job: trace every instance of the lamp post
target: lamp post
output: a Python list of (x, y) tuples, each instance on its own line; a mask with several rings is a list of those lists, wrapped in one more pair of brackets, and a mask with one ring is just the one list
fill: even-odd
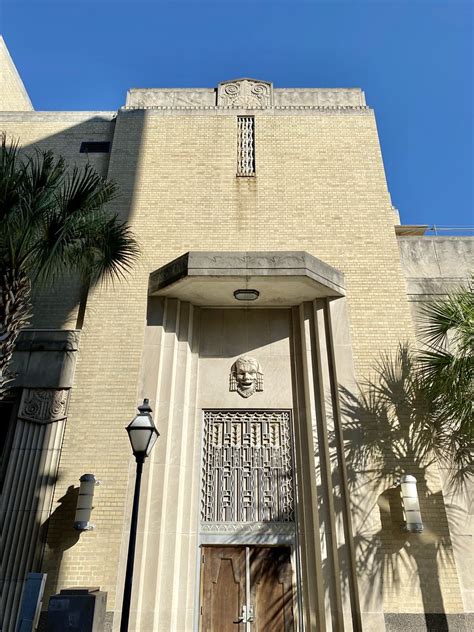
[(145, 458), (149, 455), (159, 435), (157, 429), (155, 428), (151, 414), (152, 410), (148, 399), (144, 399), (143, 404), (138, 407), (139, 412), (126, 428), (136, 461), (136, 476), (131, 521), (124, 590), (120, 632), (128, 632), (133, 574), (135, 551), (140, 489), (142, 471)]

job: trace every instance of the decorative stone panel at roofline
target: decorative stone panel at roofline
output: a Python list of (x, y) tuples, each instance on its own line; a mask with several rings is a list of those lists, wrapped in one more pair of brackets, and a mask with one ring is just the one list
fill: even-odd
[(274, 106), (305, 106), (328, 107), (338, 106), (351, 107), (364, 106), (366, 105), (364, 92), (358, 88), (352, 88), (346, 89), (342, 88), (334, 89), (327, 89), (284, 88), (274, 90)]
[(247, 78), (243, 78), (237, 80), (224, 82), (220, 83), (217, 90), (217, 106), (229, 106), (242, 108), (265, 107), (271, 107), (273, 104), (273, 86), (270, 82), (258, 81)]
[(274, 88), (271, 82), (257, 80), (249, 78), (244, 78), (221, 82), (216, 89), (208, 88), (173, 89), (155, 88), (139, 88), (129, 90), (127, 94), (126, 107), (146, 108), (151, 107), (178, 108), (189, 107), (193, 108), (208, 107), (247, 109), (266, 109), (277, 107), (358, 107), (366, 105), (364, 92), (359, 88), (337, 88), (325, 89), (303, 88)]

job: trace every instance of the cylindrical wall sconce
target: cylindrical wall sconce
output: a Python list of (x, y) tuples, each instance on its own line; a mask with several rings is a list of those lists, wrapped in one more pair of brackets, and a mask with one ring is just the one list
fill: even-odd
[(403, 475), (400, 482), (402, 501), (405, 517), (405, 529), (409, 532), (419, 533), (423, 530), (423, 526), (420, 509), (417, 488), (417, 482), (415, 477), (411, 475)]
[(75, 515), (74, 528), (79, 531), (91, 530), (95, 528), (95, 525), (89, 523), (93, 506), (94, 489), (96, 485), (100, 484), (93, 474), (83, 474), (80, 479), (80, 486)]

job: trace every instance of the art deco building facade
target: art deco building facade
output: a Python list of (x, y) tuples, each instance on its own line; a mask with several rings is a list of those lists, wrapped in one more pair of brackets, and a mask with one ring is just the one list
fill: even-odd
[[(98, 586), (107, 593), (108, 630), (119, 626), (135, 469), (125, 429), (144, 397), (149, 398), (160, 437), (144, 468), (130, 630), (223, 632), (383, 630), (468, 629), (468, 613), (473, 607), (471, 535), (466, 505), (447, 491), (444, 471), (399, 445), (383, 413), (362, 400), (356, 384), (372, 374), (378, 360), (414, 338), (417, 303), (447, 292), (466, 278), (472, 242), (465, 238), (426, 237), (421, 227), (401, 227), (387, 188), (374, 113), (360, 89), (286, 89), (252, 79), (225, 81), (210, 89), (135, 89), (128, 92), (125, 106), (114, 112), (35, 112), (6, 50), (2, 48), (3, 84), (0, 99), (0, 129), (19, 139), (24, 150), (52, 149), (72, 164), (90, 164), (120, 187), (116, 210), (130, 223), (141, 244), (141, 260), (129, 278), (113, 286), (92, 287), (84, 316), (79, 316), (79, 290), (74, 278), (36, 296), (32, 326), (22, 334), (14, 362), (18, 372), (10, 414), (2, 487), (3, 554), (1, 570), (3, 630), (13, 630), (26, 574), (31, 571), (47, 572), (44, 610), (49, 596), (68, 586)], [(402, 474), (416, 475), (424, 529), (420, 534), (404, 531), (398, 482)], [(95, 489), (92, 530), (79, 533), (72, 528), (80, 476), (92, 472), (102, 483)], [(376, 435), (384, 446), (377, 464), (364, 459), (366, 446)], [(258, 298), (239, 297), (236, 290), (257, 290)]]

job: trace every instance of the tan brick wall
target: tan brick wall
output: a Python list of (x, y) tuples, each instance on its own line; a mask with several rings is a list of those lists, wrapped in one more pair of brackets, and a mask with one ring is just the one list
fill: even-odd
[(236, 178), (236, 116), (166, 116), (147, 112), (141, 131), (142, 113), (132, 112), (124, 115), (117, 131), (115, 151), (111, 159), (110, 174), (126, 192), (130, 185), (130, 166), (119, 162), (126, 158), (133, 141), (122, 147), (120, 135), (124, 126), (134, 126), (141, 145), (131, 219), (144, 244), (143, 266), (149, 271), (190, 249), (214, 250), (306, 250), (345, 273), (351, 313), (352, 329), (356, 365), (361, 373), (368, 370), (373, 355), (411, 335), (411, 322), (405, 299), (406, 289), (393, 228), (394, 216), (387, 190), (373, 113), (341, 114), (315, 114), (311, 116), (256, 115), (256, 178)]
[[(108, 608), (114, 608), (126, 489), (134, 470), (124, 426), (134, 414), (146, 316), (148, 274), (187, 250), (305, 250), (345, 273), (356, 371), (359, 377), (366, 376), (380, 352), (394, 350), (400, 341), (412, 338), (412, 325), (394, 230), (395, 219), (386, 184), (374, 116), (371, 111), (298, 114), (256, 113), (256, 178), (236, 178), (236, 115), (196, 114), (126, 111), (118, 114), (108, 174), (119, 184), (122, 194), (117, 207), (130, 221), (142, 244), (142, 258), (132, 277), (112, 288), (95, 288), (89, 300), (53, 510), (71, 485), (85, 472), (93, 472), (103, 483), (96, 493), (93, 521), (98, 529), (81, 535), (75, 546), (67, 546), (64, 534), (71, 525), (59, 516), (52, 519), (44, 568), (50, 573), (49, 590), (68, 585), (99, 585), (109, 593)], [(71, 129), (24, 123), (12, 127), (24, 142), (48, 144), (69, 156)], [(386, 588), (387, 609), (423, 609), (419, 598), (401, 584)], [(448, 562), (440, 570), (446, 607), (459, 612), (459, 591), (447, 589), (455, 583), (455, 567)], [(61, 557), (60, 577), (54, 576)]]
[(0, 35), (0, 111), (28, 111), (34, 109), (20, 77), (11, 58), (4, 41)]

